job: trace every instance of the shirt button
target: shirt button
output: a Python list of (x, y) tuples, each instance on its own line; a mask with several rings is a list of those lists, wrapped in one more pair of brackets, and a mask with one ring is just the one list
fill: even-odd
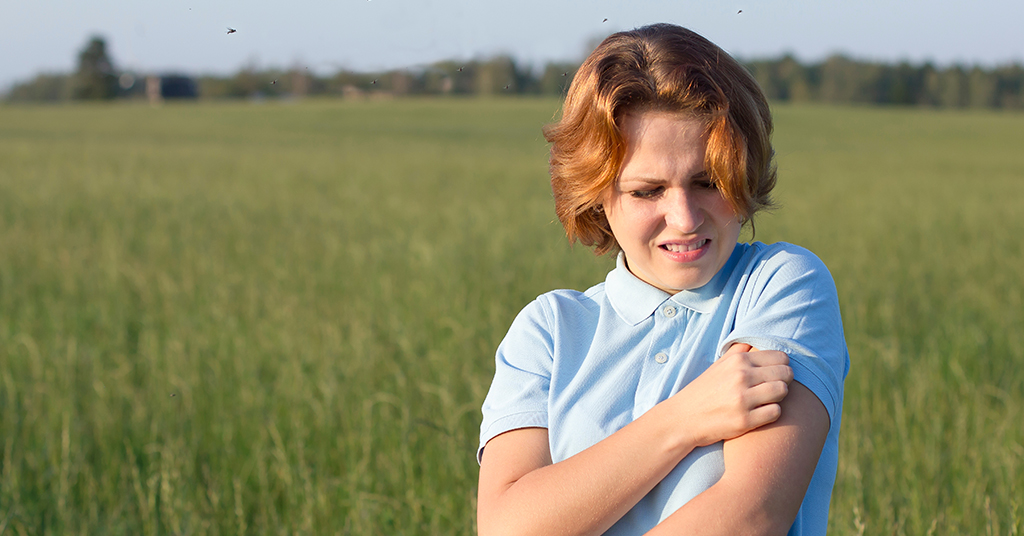
[(677, 312), (677, 309), (673, 306), (668, 306), (664, 308), (663, 312), (666, 317), (671, 318), (675, 316)]
[(668, 360), (668, 355), (664, 352), (659, 352), (655, 357), (655, 361), (660, 364), (665, 364)]

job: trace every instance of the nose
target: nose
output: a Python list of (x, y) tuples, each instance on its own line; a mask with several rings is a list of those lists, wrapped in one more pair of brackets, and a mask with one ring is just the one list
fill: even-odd
[(666, 198), (665, 217), (666, 224), (671, 228), (686, 233), (695, 233), (704, 222), (706, 214), (697, 196), (680, 189), (674, 189), (673, 193)]

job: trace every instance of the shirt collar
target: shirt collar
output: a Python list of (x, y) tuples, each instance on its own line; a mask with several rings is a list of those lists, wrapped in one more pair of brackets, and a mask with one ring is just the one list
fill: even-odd
[(738, 244), (725, 264), (708, 284), (696, 289), (684, 290), (672, 295), (654, 287), (633, 275), (626, 266), (624, 253), (620, 251), (617, 257), (615, 269), (610, 272), (606, 279), (605, 290), (613, 308), (624, 321), (632, 325), (636, 325), (650, 317), (659, 306), (669, 300), (681, 306), (703, 314), (714, 310), (721, 298), (722, 291), (742, 252)]

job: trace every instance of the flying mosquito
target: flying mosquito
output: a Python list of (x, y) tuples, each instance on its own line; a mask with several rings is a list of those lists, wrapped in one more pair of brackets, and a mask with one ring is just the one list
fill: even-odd
[(229, 27), (228, 26), (226, 34), (227, 33), (228, 34), (236, 33), (237, 31), (236, 29)]

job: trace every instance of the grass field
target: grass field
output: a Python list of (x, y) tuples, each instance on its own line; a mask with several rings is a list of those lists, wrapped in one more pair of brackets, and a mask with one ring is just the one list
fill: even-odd
[[(494, 349), (518, 310), (539, 293), (558, 287), (585, 288), (602, 279), (613, 262), (566, 246), (551, 206), (541, 125), (552, 119), (559, 103), (545, 100), (403, 100), (387, 102), (78, 106), (0, 109), (0, 534), (472, 534), (479, 407), (491, 379)], [(852, 363), (846, 387), (839, 474), (832, 502), (830, 534), (1024, 534), (1024, 186), (1023, 115), (892, 109), (781, 107), (776, 109), (780, 210), (757, 221), (757, 240), (796, 242), (818, 253), (837, 281)]]

